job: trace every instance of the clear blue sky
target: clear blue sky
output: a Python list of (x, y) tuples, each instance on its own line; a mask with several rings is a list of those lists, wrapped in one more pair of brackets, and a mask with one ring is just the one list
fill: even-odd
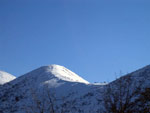
[(0, 69), (8, 72), (14, 75), (19, 76), (34, 69), (44, 65), (55, 64), (63, 65), (81, 76), (85, 79), (91, 82), (97, 82), (110, 81), (114, 80), (116, 76), (119, 76), (120, 69), (124, 73), (131, 72), (146, 65), (150, 64), (150, 0), (0, 0)]

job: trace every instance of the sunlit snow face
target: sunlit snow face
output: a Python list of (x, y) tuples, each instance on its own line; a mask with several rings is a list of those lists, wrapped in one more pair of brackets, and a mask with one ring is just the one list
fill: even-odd
[(74, 82), (79, 82), (88, 84), (89, 82), (85, 80), (73, 72), (66, 68), (62, 66), (58, 65), (50, 65), (49, 67), (48, 65), (47, 71), (51, 72), (52, 74), (59, 78), (63, 80)]
[(2, 71), (0, 71), (0, 85), (4, 84), (16, 78), (16, 77), (6, 72)]

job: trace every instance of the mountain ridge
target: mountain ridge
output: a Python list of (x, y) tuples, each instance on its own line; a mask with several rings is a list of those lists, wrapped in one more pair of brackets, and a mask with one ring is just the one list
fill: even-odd
[[(123, 83), (127, 80), (128, 76), (131, 77), (131, 82), (132, 87), (129, 87), (131, 90), (135, 88), (135, 84), (140, 83), (142, 80), (142, 84), (146, 87), (150, 85), (150, 67), (149, 65), (145, 67), (135, 71), (115, 80), (110, 83), (102, 85), (101, 84), (97, 84), (95, 85), (88, 82), (83, 79), (79, 76), (62, 66), (56, 65), (49, 65), (47, 66), (43, 66), (25, 74), (10, 82), (3, 85), (0, 89), (0, 104), (0, 111), (5, 111), (1, 113), (25, 113), (24, 109), (22, 107), (26, 102), (26, 105), (31, 106), (33, 99), (32, 90), (37, 95), (41, 102), (43, 101), (42, 98), (47, 96), (43, 92), (43, 91), (46, 87), (50, 93), (54, 92), (56, 99), (56, 103), (57, 103), (55, 107), (59, 107), (57, 106), (58, 104), (61, 109), (60, 105), (67, 106), (66, 110), (68, 110), (64, 113), (95, 113), (99, 113), (103, 111), (104, 109), (104, 100), (105, 94), (104, 92), (108, 85), (117, 86), (119, 82), (119, 80), (123, 80)], [(61, 113), (58, 108), (56, 113)], [(43, 113), (48, 113), (48, 111), (47, 111)], [(140, 80), (139, 78), (140, 75)], [(12, 109), (7, 109), (10, 108)]]

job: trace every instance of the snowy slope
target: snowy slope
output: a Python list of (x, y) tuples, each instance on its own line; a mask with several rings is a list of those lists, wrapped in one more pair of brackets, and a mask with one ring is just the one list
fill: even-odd
[(1, 85), (10, 81), (16, 78), (16, 77), (6, 72), (2, 71), (0, 71), (0, 85)]
[[(56, 65), (50, 65), (48, 66), (44, 66), (39, 68), (19, 77), (16, 79), (8, 83), (4, 84), (2, 88), (0, 88), (0, 113), (24, 113), (28, 111), (25, 110), (29, 110), (28, 112), (29, 112), (33, 113), (35, 113), (30, 111), (32, 106), (32, 110), (33, 110), (38, 110), (36, 112), (39, 113), (38, 109), (37, 109), (36, 104), (36, 102), (32, 99), (38, 98), (40, 102), (47, 102), (48, 98), (47, 93), (54, 94), (55, 99), (54, 100), (55, 104), (54, 108), (58, 111), (55, 113), (60, 113), (61, 108), (64, 108), (66, 110), (65, 113), (103, 113), (104, 107), (104, 93), (106, 86), (110, 84), (111, 85), (116, 87), (115, 83), (116, 84), (120, 82), (118, 81), (121, 79), (125, 80), (129, 75), (131, 78), (132, 84), (131, 91), (135, 86), (133, 85), (140, 83), (142, 80), (142, 83), (145, 87), (150, 85), (150, 66), (147, 66), (141, 69), (129, 74), (122, 77), (108, 84), (90, 84), (90, 83), (71, 71), (66, 68), (62, 66)], [(49, 111), (44, 111), (44, 113), (49, 113)], [(47, 103), (45, 103), (45, 105), (50, 105)]]
[(43, 82), (43, 83), (49, 80), (59, 81), (64, 80), (64, 81), (77, 82), (88, 84), (89, 82), (85, 80), (73, 72), (66, 68), (62, 66), (58, 65), (51, 65), (47, 66), (43, 66), (28, 73), (20, 77), (16, 80), (16, 82), (20, 81), (24, 79), (29, 79), (30, 77), (32, 81), (33, 78), (36, 83), (37, 81), (37, 84), (39, 84)]
[[(86, 94), (89, 90), (93, 90), (89, 84), (89, 82), (85, 80), (73, 72), (66, 68), (62, 66), (56, 65), (51, 65), (47, 66), (43, 66), (30, 72), (26, 74), (21, 76), (7, 84), (4, 85), (0, 92), (0, 97), (5, 99), (4, 100), (6, 101), (0, 100), (0, 103), (4, 103), (0, 105), (0, 110), (2, 110), (5, 112), (10, 113), (14, 111), (21, 113), (22, 112), (24, 113), (22, 107), (24, 104), (25, 103), (32, 104), (30, 103), (32, 100), (32, 91), (38, 91), (38, 94), (43, 94), (42, 91), (44, 87), (47, 87), (56, 94), (57, 98), (62, 98), (70, 95), (71, 101), (74, 98), (78, 98), (81, 96)], [(9, 107), (12, 110), (8, 109), (5, 109)], [(71, 95), (74, 95), (73, 98)], [(78, 95), (75, 94), (78, 93)], [(7, 94), (7, 99), (6, 97)], [(17, 97), (17, 101), (16, 99)]]
[(140, 83), (141, 87), (145, 88), (144, 87), (150, 86), (150, 65), (148, 65), (144, 67), (135, 71), (121, 77), (117, 80), (110, 82), (113, 83), (118, 82), (118, 80), (122, 79), (127, 80), (125, 79), (130, 78), (132, 82), (132, 87), (134, 88), (135, 85), (139, 85)]
[(85, 80), (73, 72), (66, 68), (62, 66), (58, 65), (54, 65), (56, 64), (52, 65), (46, 66), (45, 67), (47, 70), (47, 72), (53, 73), (51, 74), (56, 76), (54, 77), (58, 77), (60, 79), (67, 81), (75, 82), (79, 82), (88, 84), (89, 82)]

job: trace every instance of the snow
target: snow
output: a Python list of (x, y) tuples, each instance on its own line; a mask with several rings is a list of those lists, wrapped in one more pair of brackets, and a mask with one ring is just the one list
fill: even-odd
[[(23, 75), (3, 86), (3, 87), (0, 91), (1, 92), (0, 95), (1, 98), (5, 98), (6, 92), (7, 94), (7, 101), (4, 103), (0, 105), (0, 111), (2, 108), (5, 112), (9, 113), (12, 112), (8, 109), (5, 109), (5, 107), (9, 107), (17, 111), (14, 113), (21, 113), (23, 112), (21, 107), (24, 106), (25, 103), (27, 103), (27, 105), (31, 104), (30, 102), (32, 99), (32, 91), (37, 91), (38, 93), (36, 94), (41, 95), (43, 95), (43, 89), (48, 86), (51, 92), (54, 92), (56, 97), (61, 99), (64, 97), (69, 97), (69, 98), (65, 100), (70, 101), (72, 101), (72, 99), (81, 99), (79, 98), (85, 95), (90, 91), (88, 90), (93, 90), (92, 85), (90, 85), (90, 83), (79, 76), (73, 72), (66, 68), (62, 66), (58, 65), (50, 65), (48, 66), (43, 66), (28, 73)], [(23, 99), (16, 103), (15, 99), (16, 97), (20, 97), (23, 98)], [(12, 103), (11, 104), (7, 104), (9, 105), (7, 106), (4, 105), (8, 103)], [(1, 100), (0, 98), (0, 102), (1, 104)]]
[[(29, 107), (32, 103), (32, 97), (33, 99), (32, 91), (37, 94), (40, 99), (45, 98), (46, 98), (46, 93), (43, 93), (44, 88), (46, 87), (50, 93), (54, 93), (56, 97), (56, 101), (57, 105), (62, 105), (64, 101), (68, 108), (64, 108), (70, 110), (70, 112), (74, 113), (79, 113), (78, 110), (84, 111), (81, 113), (92, 113), (101, 112), (102, 109), (104, 109), (103, 102), (103, 97), (104, 91), (107, 85), (110, 84), (112, 85), (119, 81), (117, 80), (116, 80), (110, 83), (94, 83), (92, 84), (85, 80), (81, 77), (68, 69), (62, 66), (53, 64), (55, 65), (53, 65), (43, 66), (28, 73), (23, 75), (12, 81), (3, 85), (0, 89), (0, 104), (0, 112), (1, 110), (7, 113), (25, 113), (23, 108), (21, 107), (28, 107), (24, 105), (29, 105)], [(132, 76), (133, 78), (133, 83), (139, 81), (135, 79), (139, 79), (143, 78), (145, 85), (150, 85), (150, 66), (146, 67), (122, 77), (125, 79), (127, 75), (128, 76)], [(16, 97), (19, 98), (19, 101), (16, 101)], [(131, 89), (135, 87), (135, 83), (131, 88)], [(2, 74), (5, 75), (7, 74)], [(6, 80), (6, 75), (5, 78)], [(12, 108), (10, 109), (7, 108)], [(49, 111), (45, 112), (46, 113)]]
[(0, 71), (0, 85), (4, 84), (11, 81), (15, 79), (16, 77), (6, 72), (2, 71)]
[(15, 84), (17, 84), (19, 82), (26, 81), (30, 84), (32, 84), (31, 88), (32, 87), (36, 87), (43, 84), (51, 84), (48, 86), (54, 87), (55, 85), (55, 87), (59, 86), (65, 82), (65, 83), (68, 82), (80, 83), (89, 84), (89, 82), (85, 80), (73, 72), (66, 68), (62, 66), (58, 65), (50, 65), (46, 66), (43, 66), (30, 72), (19, 77), (15, 80), (12, 82), (10, 83)]
[(62, 66), (53, 64), (54, 65), (50, 65), (47, 67), (47, 71), (50, 72), (57, 77), (63, 80), (68, 81), (75, 82), (79, 82), (89, 84), (89, 82), (85, 80), (73, 72), (66, 68)]

